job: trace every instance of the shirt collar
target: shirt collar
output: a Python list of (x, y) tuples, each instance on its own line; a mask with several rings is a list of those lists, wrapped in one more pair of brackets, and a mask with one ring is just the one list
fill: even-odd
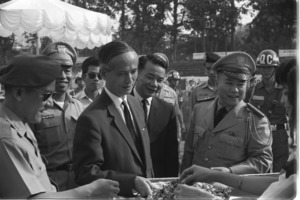
[(124, 99), (115, 95), (112, 93), (105, 87), (104, 89), (108, 95), (112, 100), (114, 104), (117, 108), (120, 107), (121, 103), (125, 100), (127, 103), (127, 95), (125, 95)]
[[(145, 98), (142, 98), (139, 94), (136, 89), (136, 87), (134, 87), (133, 94), (134, 92), (134, 96), (138, 98), (140, 102)], [(151, 105), (151, 104), (153, 97), (150, 97), (146, 98), (146, 99), (149, 105)]]

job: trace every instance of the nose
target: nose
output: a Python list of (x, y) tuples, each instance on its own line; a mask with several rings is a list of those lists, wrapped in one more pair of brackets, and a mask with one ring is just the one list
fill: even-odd
[(53, 100), (52, 96), (48, 98), (45, 103), (45, 108), (48, 108), (53, 107)]

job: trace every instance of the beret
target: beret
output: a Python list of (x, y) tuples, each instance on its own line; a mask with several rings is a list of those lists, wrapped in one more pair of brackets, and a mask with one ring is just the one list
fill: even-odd
[(52, 58), (56, 60), (62, 65), (73, 66), (76, 62), (77, 58), (77, 54), (74, 48), (68, 44), (63, 42), (55, 42), (50, 44), (42, 51), (42, 53), (41, 54), (52, 57)]
[(221, 71), (227, 75), (235, 78), (241, 80), (248, 80), (256, 70), (256, 66), (254, 61), (250, 55), (244, 52), (235, 52), (221, 58), (215, 63), (213, 64), (213, 68), (216, 72)]
[(219, 55), (212, 52), (208, 52), (204, 55), (206, 56), (205, 61), (209, 63), (214, 63), (221, 58)]
[(60, 73), (61, 69), (60, 63), (53, 59), (47, 56), (41, 55), (31, 55), (22, 55), (13, 57), (9, 62), (8, 65), (0, 70), (0, 83), (5, 85), (25, 87), (42, 87), (47, 85), (54, 81), (58, 77)]
[(159, 59), (165, 64), (166, 68), (170, 67), (169, 66), (169, 60), (167, 56), (165, 54), (161, 53), (154, 53), (153, 55), (157, 57)]

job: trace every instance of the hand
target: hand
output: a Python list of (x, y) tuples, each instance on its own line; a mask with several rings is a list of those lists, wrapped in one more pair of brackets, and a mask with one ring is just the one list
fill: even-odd
[(226, 173), (231, 173), (231, 170), (229, 168), (225, 167), (211, 167), (211, 169), (219, 171)]
[(174, 199), (189, 198), (198, 199), (202, 198), (209, 199), (214, 199), (215, 196), (212, 194), (200, 188), (192, 186), (189, 186), (185, 184), (178, 184), (176, 189), (174, 191), (174, 195), (175, 193)]
[(116, 197), (120, 190), (119, 187), (119, 183), (115, 181), (107, 179), (99, 179), (95, 181), (94, 181), (87, 186), (90, 186), (91, 196), (92, 197), (103, 197), (107, 198)]
[(147, 179), (143, 177), (137, 176), (135, 179), (134, 183), (135, 189), (142, 197), (147, 197), (148, 195), (152, 195), (152, 191), (151, 188), (155, 187), (153, 186), (152, 186), (151, 182)]
[(210, 183), (208, 182), (213, 182), (215, 181), (211, 180), (211, 175), (216, 171), (211, 169), (195, 165), (192, 166), (184, 170), (180, 176), (180, 181), (181, 183), (192, 184), (196, 182), (205, 182)]

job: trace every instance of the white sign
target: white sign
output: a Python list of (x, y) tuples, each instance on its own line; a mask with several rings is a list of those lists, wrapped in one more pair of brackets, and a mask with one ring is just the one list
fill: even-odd
[(295, 58), (297, 54), (297, 50), (295, 49), (279, 49), (279, 57), (288, 57), (295, 56)]
[[(205, 60), (205, 53), (193, 53), (193, 60)], [(214, 53), (220, 56), (220, 57), (224, 57), (224, 56), (237, 52), (235, 51), (230, 51), (228, 52), (212, 52)]]

